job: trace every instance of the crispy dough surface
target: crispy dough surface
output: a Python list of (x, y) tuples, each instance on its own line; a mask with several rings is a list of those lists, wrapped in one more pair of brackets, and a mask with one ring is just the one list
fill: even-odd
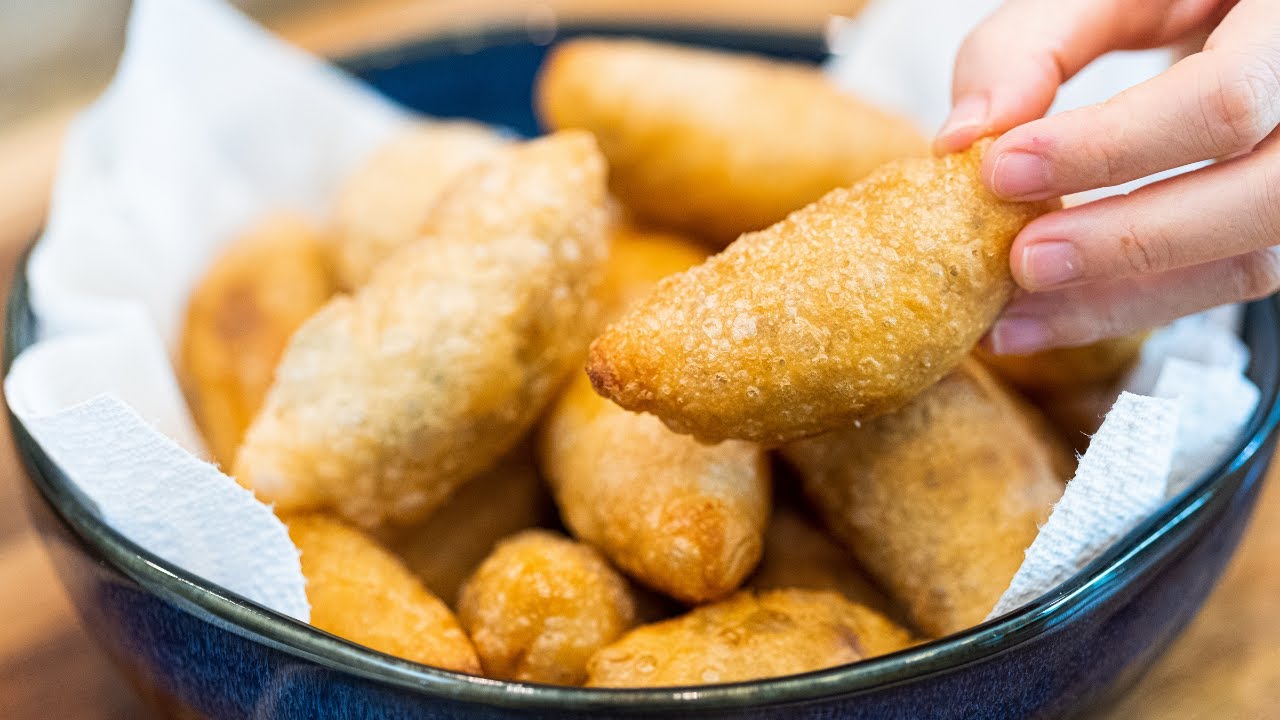
[(684, 602), (695, 603), (718, 599), (738, 588), (759, 560), (770, 504), (769, 470), (764, 451), (755, 444), (735, 440), (707, 446), (688, 436), (675, 434), (653, 416), (631, 413), (594, 394), (585, 375), (577, 377), (559, 401), (544, 424), (541, 447), (542, 464), (566, 526), (580, 538), (600, 548), (616, 564), (641, 583)]
[(847, 186), (890, 159), (927, 154), (927, 143), (909, 121), (879, 109), (837, 89), (817, 68), (751, 56), (634, 40), (581, 39), (563, 43), (554, 50), (540, 74), (535, 93), (543, 122), (554, 128), (584, 128), (596, 134), (611, 167), (611, 188), (641, 218), (727, 244), (741, 233), (765, 227), (835, 187)]
[(892, 615), (893, 603), (874, 583), (851, 555), (821, 528), (797, 508), (784, 506), (775, 508), (766, 532), (763, 557), (746, 585), (757, 590), (790, 588), (835, 591), (851, 601), (871, 608), (887, 615)]
[(703, 685), (791, 675), (840, 665), (902, 649), (912, 642), (908, 632), (871, 609), (852, 603), (835, 592), (788, 589), (762, 592), (743, 591), (715, 604), (703, 606), (677, 618), (636, 628), (591, 658), (587, 685), (601, 687), (650, 687)]
[(474, 647), (447, 606), (427, 590), (395, 557), (361, 532), (333, 519), (318, 515), (285, 516), (291, 538), (300, 551), (307, 596), (311, 604), (311, 624), (319, 629), (394, 656), (433, 666), (478, 675), (481, 667)]
[(1117, 338), (1107, 339), (1079, 347), (1053, 349), (1026, 355), (996, 355), (979, 346), (975, 354), (999, 375), (1015, 387), (1028, 392), (1065, 391), (1080, 389), (1086, 386), (1108, 384), (1130, 368), (1138, 358), (1142, 347), (1150, 333), (1144, 331)]
[(736, 438), (776, 444), (838, 428), (899, 408), (961, 362), (998, 314), (1014, 289), (1007, 257), (1016, 232), (1052, 204), (1025, 204), (1002, 202), (987, 191), (979, 178), (979, 161), (988, 141), (963, 154), (890, 163), (849, 189), (838, 189), (766, 230), (748, 234), (700, 266), (661, 281), (655, 291), (609, 327), (590, 346), (588, 370), (597, 391), (630, 410), (652, 412), (677, 431), (710, 440)]
[(235, 476), (261, 498), (286, 511), (329, 510), (365, 527), (416, 521), (430, 514), (459, 485), (493, 464), (522, 437), (574, 369), (598, 318), (598, 287), (607, 253), (604, 205), (604, 164), (589, 134), (562, 133), (507, 149), (474, 169), (447, 193), (428, 221), (429, 236), (397, 253), (360, 291), (333, 299), (296, 332), (278, 368), (273, 385), (238, 454)]
[(704, 261), (709, 256), (706, 249), (681, 235), (639, 227), (624, 219), (615, 221), (611, 230), (612, 245), (601, 290), (606, 316), (612, 318), (650, 294), (659, 280), (686, 270)]
[(461, 586), (500, 540), (523, 530), (554, 521), (554, 511), (549, 493), (537, 471), (534, 455), (528, 443), (522, 443), (498, 463), (462, 485), (446, 501), (421, 523), (401, 530), (387, 545), (427, 587), (451, 606), (455, 605)]
[(366, 283), (380, 263), (419, 237), (424, 223), (443, 192), (467, 170), (493, 154), (505, 141), (491, 128), (475, 122), (418, 122), (391, 138), (345, 181), (339, 191), (332, 223), (332, 237), (335, 272), (343, 288), (354, 289)]
[(323, 240), (307, 220), (289, 215), (277, 215), (264, 220), (236, 239), (215, 260), (191, 293), (180, 346), (179, 373), (194, 416), (214, 460), (225, 469), (233, 465), (235, 451), (269, 387), (278, 360), (294, 330), (327, 301), (333, 292)]
[(462, 588), (458, 615), (474, 641), (487, 675), (495, 678), (569, 685), (581, 684), (586, 677), (586, 663), (593, 653), (628, 630), (635, 621), (635, 604), (625, 580), (592, 548), (546, 530), (526, 530), (500, 543)]
[[(576, 376), (544, 421), (539, 456), (565, 523), (574, 535), (600, 549), (610, 560), (642, 584), (685, 602), (704, 602), (722, 597), (737, 589), (760, 557), (763, 530), (769, 509), (769, 473), (764, 451), (751, 443), (731, 441), (712, 446), (672, 432), (653, 416), (630, 413), (594, 393), (585, 374)], [(613, 245), (602, 292), (607, 313), (613, 315), (647, 294), (659, 279), (701, 262), (706, 252), (679, 236), (642, 230), (625, 223), (614, 226)]]
[(970, 360), (901, 410), (849, 428), (787, 445), (781, 452), (800, 471), (806, 493), (830, 529), (894, 599), (905, 606), (914, 624), (931, 637), (946, 635), (980, 623), (1004, 591), (1063, 489), (1062, 442), (1031, 423), (1029, 408), (976, 361)]

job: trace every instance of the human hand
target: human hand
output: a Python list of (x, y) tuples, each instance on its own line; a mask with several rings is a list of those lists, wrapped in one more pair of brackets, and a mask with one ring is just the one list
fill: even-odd
[[(982, 136), (1004, 133), (984, 156), (983, 176), (991, 190), (1004, 198), (1034, 200), (1114, 185), (1202, 160), (1230, 158), (1216, 164), (1148, 185), (1128, 195), (1111, 197), (1044, 215), (1027, 226), (1012, 245), (1011, 270), (1021, 288), (987, 338), (997, 353), (1027, 353), (1050, 347), (1078, 345), (1155, 326), (1212, 306), (1264, 297), (1280, 288), (1280, 205), (1280, 145), (1270, 139), (1280, 120), (1280, 2), (1269, 0), (1077, 0), (1009, 0), (970, 34), (957, 56), (953, 89), (954, 110), (934, 143), (939, 152), (960, 150)], [(1103, 103), (1043, 118), (1059, 86), (1099, 55), (1111, 50), (1148, 48), (1193, 41), (1209, 33), (1203, 48), (1165, 71)]]

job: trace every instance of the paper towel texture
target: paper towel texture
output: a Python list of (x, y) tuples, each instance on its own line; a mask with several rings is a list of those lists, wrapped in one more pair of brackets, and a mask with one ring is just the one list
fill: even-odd
[(336, 185), (405, 120), (402, 112), (327, 64), (281, 43), (226, 4), (213, 0), (136, 0), (126, 50), (112, 85), (71, 126), (60, 161), (47, 228), (28, 265), (31, 298), (42, 340), (22, 354), (6, 382), (7, 401), (31, 433), (73, 481), (93, 499), (110, 525), (154, 554), (277, 611), (305, 620), (309, 612), (296, 550), (270, 510), (213, 467), (190, 455), (202, 447), (169, 362), (192, 285), (226, 242), (268, 211), (294, 210), (318, 219), (328, 212)]
[(1178, 427), (1180, 406), (1176, 400), (1153, 398), (1124, 393), (1104, 420), (1067, 489), (1026, 554), (1026, 559), (988, 618), (997, 617), (1028, 603), (1071, 577), (1164, 503)]
[(27, 417), (23, 425), (64, 472), (76, 478), (77, 487), (97, 506), (103, 520), (126, 537), (173, 564), (262, 605), (305, 622), (309, 619), (309, 606), (302, 582), (298, 551), (288, 537), (287, 530), (270, 509), (210, 464), (197, 459), (167, 438), (151, 430), (138, 415), (117, 400), (101, 396), (51, 415)]
[(1167, 493), (1170, 497), (1180, 493), (1220, 463), (1239, 440), (1240, 432), (1254, 413), (1260, 398), (1260, 390), (1237, 370), (1226, 367), (1215, 367), (1174, 357), (1167, 360), (1153, 392), (1155, 397), (1179, 399), (1183, 406)]

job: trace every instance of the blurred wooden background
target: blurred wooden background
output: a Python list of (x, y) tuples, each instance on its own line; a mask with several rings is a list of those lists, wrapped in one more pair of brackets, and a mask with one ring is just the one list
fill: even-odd
[[(120, 40), (127, 0), (0, 0), (0, 149), (0, 292), (5, 292), (17, 256), (36, 231), (43, 215), (59, 141), (72, 114), (110, 75)], [(1272, 476), (1243, 547), (1204, 612), (1162, 661), (1106, 719), (1110, 720), (1257, 720), (1280, 717), (1280, 490)], [(0, 444), (0, 618), (0, 719), (55, 718), (59, 720), (120, 720), (143, 717), (143, 711), (77, 620), (27, 522), (19, 494), (19, 471), (7, 440)], [(248, 0), (242, 4), (291, 41), (323, 54), (343, 54), (484, 16), (516, 16), (532, 7), (573, 16), (677, 17), (798, 28), (822, 28), (829, 15), (854, 13), (862, 0), (698, 0), (617, 0), (613, 1), (561, 0), (533, 3), (523, 0), (330, 0), (308, 4), (295, 0)]]

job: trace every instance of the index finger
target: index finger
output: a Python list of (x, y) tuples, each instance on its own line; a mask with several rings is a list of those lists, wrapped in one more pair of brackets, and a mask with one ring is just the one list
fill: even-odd
[(1044, 115), (1052, 103), (1059, 86), (1100, 55), (1111, 50), (1158, 46), (1178, 38), (1209, 18), (1219, 3), (1208, 0), (1176, 0), (1168, 4), (1119, 0), (1080, 0), (1074, 3), (1057, 0), (1011, 0), (1002, 5), (967, 37), (957, 55), (953, 80), (953, 111), (934, 142), (939, 153), (960, 151), (982, 136), (994, 135)]

